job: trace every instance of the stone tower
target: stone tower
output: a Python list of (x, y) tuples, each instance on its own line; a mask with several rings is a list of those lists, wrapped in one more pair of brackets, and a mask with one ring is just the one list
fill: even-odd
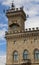
[(12, 3), (10, 11), (9, 9), (6, 14), (8, 18), (9, 22), (8, 21), (9, 26), (9, 30), (16, 31), (21, 30), (19, 31), (24, 30), (24, 23), (26, 19), (26, 15), (24, 11), (23, 12), (23, 8), (22, 6), (19, 10), (19, 8), (15, 8), (14, 4)]
[(39, 29), (38, 28), (34, 29), (33, 27), (32, 31), (30, 27), (27, 31), (27, 28), (25, 31), (24, 27), (24, 23), (26, 19), (26, 15), (23, 9), (23, 7), (19, 8), (15, 8), (14, 4), (12, 3), (11, 7), (8, 11), (7, 9), (6, 15), (8, 19), (8, 33), (7, 31), (5, 36), (7, 41), (7, 52), (6, 61), (6, 65), (39, 65), (39, 44), (36, 43), (39, 43)]

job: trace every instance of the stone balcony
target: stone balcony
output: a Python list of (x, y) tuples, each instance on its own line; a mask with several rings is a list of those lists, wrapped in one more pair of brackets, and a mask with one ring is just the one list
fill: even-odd
[(30, 59), (26, 59), (25, 61), (24, 59), (21, 65), (31, 65), (31, 60)]

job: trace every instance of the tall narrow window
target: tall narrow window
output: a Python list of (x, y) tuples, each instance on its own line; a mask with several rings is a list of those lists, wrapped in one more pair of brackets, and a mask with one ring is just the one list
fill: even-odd
[(24, 50), (23, 54), (23, 58), (24, 60), (28, 59), (28, 51), (26, 50)]
[(13, 54), (13, 57), (14, 61), (18, 61), (18, 52), (16, 50)]
[(34, 52), (34, 56), (35, 60), (39, 60), (39, 50), (35, 50)]

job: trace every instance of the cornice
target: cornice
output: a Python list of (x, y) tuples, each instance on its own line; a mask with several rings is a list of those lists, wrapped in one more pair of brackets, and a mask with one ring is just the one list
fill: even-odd
[(6, 32), (6, 33), (5, 37), (8, 38), (12, 38), (10, 37), (15, 38), (13, 37), (18, 38), (27, 37), (38, 36), (39, 36), (39, 30), (33, 30), (29, 31), (25, 30), (27, 31), (21, 30), (23, 31), (11, 31), (13, 32), (10, 31)]

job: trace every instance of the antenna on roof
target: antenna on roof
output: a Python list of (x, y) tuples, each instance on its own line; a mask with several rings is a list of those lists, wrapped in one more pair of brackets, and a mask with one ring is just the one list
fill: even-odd
[(13, 0), (11, 4), (11, 8), (12, 8), (16, 7), (14, 5), (14, 0)]

